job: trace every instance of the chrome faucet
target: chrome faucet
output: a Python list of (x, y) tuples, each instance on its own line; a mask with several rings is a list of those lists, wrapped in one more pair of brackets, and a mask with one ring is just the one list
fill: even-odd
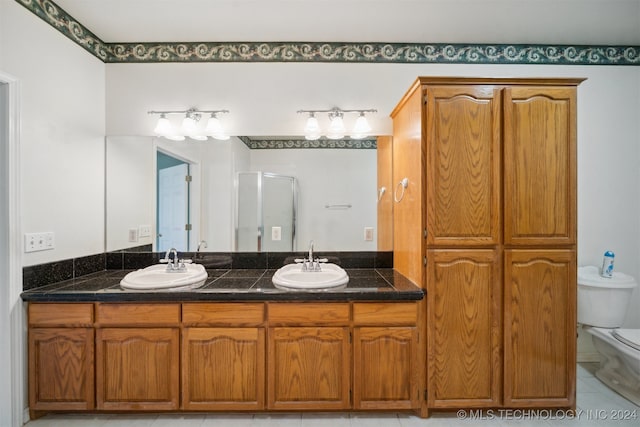
[(199, 253), (201, 251), (201, 247), (207, 248), (207, 242), (205, 240), (201, 240), (198, 245), (197, 247), (197, 251), (195, 252)]
[(308, 260), (311, 268), (313, 265), (313, 254), (314, 242), (315, 241), (311, 240), (309, 246), (308, 256)]
[[(167, 270), (172, 270), (177, 268), (178, 266), (178, 253), (176, 249), (175, 248), (171, 248), (166, 251), (164, 261), (168, 264), (167, 266)], [(170, 254), (173, 254), (173, 261), (169, 258)]]

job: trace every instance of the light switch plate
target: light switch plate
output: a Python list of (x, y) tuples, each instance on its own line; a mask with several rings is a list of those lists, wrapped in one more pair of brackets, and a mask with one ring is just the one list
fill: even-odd
[(280, 241), (281, 239), (281, 227), (277, 226), (275, 226), (271, 228), (271, 237), (272, 241)]
[(139, 226), (138, 237), (142, 238), (145, 237), (150, 237), (151, 235), (151, 225), (141, 225)]
[(364, 240), (367, 241), (373, 241), (374, 230), (373, 227), (365, 227), (364, 230)]
[(24, 251), (27, 253), (46, 250), (50, 250), (55, 248), (55, 240), (53, 232), (43, 232), (41, 233), (25, 233)]

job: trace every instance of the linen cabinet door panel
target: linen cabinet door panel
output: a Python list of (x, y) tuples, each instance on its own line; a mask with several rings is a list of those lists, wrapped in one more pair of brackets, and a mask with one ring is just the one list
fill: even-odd
[(96, 330), (96, 396), (98, 409), (119, 410), (164, 410), (179, 409), (179, 328), (150, 328), (146, 329), (128, 328), (105, 328)]
[(418, 407), (418, 393), (416, 374), (418, 370), (416, 363), (417, 349), (417, 331), (415, 327), (361, 327), (354, 329), (354, 382), (353, 393), (355, 409), (409, 409)]
[(505, 405), (514, 407), (545, 406), (567, 407), (575, 405), (576, 313), (576, 253), (571, 250), (506, 250), (505, 254), (504, 339), (505, 376), (504, 391)]
[(459, 246), (496, 245), (500, 242), (501, 140), (501, 119), (500, 90), (492, 86), (431, 86), (426, 89), (426, 172), (427, 246)]
[(576, 89), (564, 87), (508, 87), (504, 93), (504, 166), (505, 196), (504, 201), (505, 235), (504, 244), (509, 245), (573, 245), (576, 241)]
[(430, 407), (449, 408), (492, 407), (500, 404), (501, 384), (501, 295), (500, 265), (496, 250), (430, 250), (427, 255), (428, 263), (427, 267), (428, 285), (427, 294), (429, 309), (427, 322), (429, 326), (427, 347), (428, 371), (428, 403)]
[(183, 332), (182, 353), (182, 384), (183, 408), (189, 410), (223, 409), (227, 410), (264, 409), (265, 353), (265, 331), (261, 328), (185, 328)]
[(28, 333), (29, 347), (29, 406), (31, 411), (48, 410), (90, 410), (94, 408), (94, 333), (92, 328), (31, 328)]
[(349, 392), (350, 388), (350, 355), (349, 332), (347, 327), (282, 327), (284, 328), (270, 328), (268, 342), (268, 405), (270, 409), (344, 409), (350, 406)]

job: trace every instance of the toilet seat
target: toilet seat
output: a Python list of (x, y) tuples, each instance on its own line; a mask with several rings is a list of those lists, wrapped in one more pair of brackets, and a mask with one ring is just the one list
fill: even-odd
[(611, 331), (611, 335), (616, 339), (622, 343), (636, 350), (640, 351), (640, 329), (615, 329)]

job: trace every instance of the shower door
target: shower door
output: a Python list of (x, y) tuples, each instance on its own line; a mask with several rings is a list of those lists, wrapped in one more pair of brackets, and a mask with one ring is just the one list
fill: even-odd
[(241, 252), (289, 252), (295, 250), (295, 234), (297, 195), (296, 181), (294, 177), (258, 172), (238, 172), (236, 182), (236, 209), (235, 250)]

